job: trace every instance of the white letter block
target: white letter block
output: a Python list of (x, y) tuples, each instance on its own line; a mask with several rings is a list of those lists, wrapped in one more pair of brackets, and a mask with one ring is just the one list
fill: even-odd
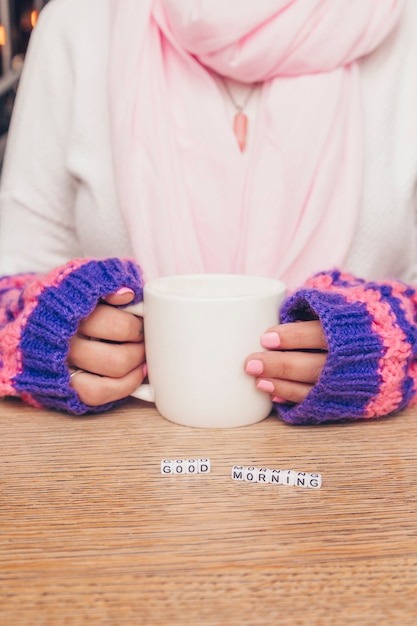
[(260, 483), (266, 484), (270, 482), (271, 470), (270, 470), (266, 468), (259, 468), (257, 471), (257, 482)]
[(242, 466), (235, 466), (237, 465), (233, 466), (231, 472), (231, 476), (233, 480), (243, 481), (244, 479), (243, 470), (244, 472), (244, 467)]
[(273, 470), (268, 470), (270, 471), (269, 478), (269, 482), (273, 484), (281, 484), (281, 470), (277, 469), (271, 469)]
[(198, 472), (198, 461), (194, 459), (190, 459), (185, 461), (185, 472), (188, 474), (197, 474)]
[(305, 472), (296, 472), (294, 485), (298, 487), (308, 487), (309, 474)]
[(244, 476), (244, 480), (247, 482), (257, 482), (258, 474), (258, 468), (251, 466), (249, 467), (244, 467), (244, 473), (243, 471)]
[(186, 472), (186, 462), (183, 460), (175, 460), (173, 463), (173, 474), (185, 474)]
[(198, 459), (198, 473), (210, 473), (211, 469), (211, 464), (210, 459), (206, 458), (202, 459)]
[(307, 475), (308, 478), (307, 483), (307, 487), (310, 488), (316, 489), (321, 488), (322, 484), (322, 478), (320, 474), (314, 473), (312, 473)]
[(290, 486), (294, 486), (296, 474), (293, 470), (283, 470), (281, 473), (281, 484), (283, 485)]
[(172, 474), (173, 472), (173, 464), (172, 460), (162, 460), (161, 463), (161, 474)]

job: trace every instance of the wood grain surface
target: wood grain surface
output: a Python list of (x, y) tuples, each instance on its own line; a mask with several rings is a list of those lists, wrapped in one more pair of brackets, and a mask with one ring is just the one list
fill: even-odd
[[(273, 416), (254, 426), (229, 430), (200, 430), (174, 425), (160, 417), (153, 407), (132, 399), (123, 407), (101, 416), (79, 418), (33, 409), (11, 399), (0, 403), (1, 452), (0, 624), (33, 626), (101, 624), (110, 625), (288, 625), (416, 626), (417, 622), (417, 409), (380, 420), (313, 427), (289, 427)], [(235, 464), (318, 472), (323, 476), (323, 487), (317, 490), (231, 481), (230, 469)], [(213, 469), (209, 475), (164, 476), (159, 473), (161, 459), (210, 457)]]

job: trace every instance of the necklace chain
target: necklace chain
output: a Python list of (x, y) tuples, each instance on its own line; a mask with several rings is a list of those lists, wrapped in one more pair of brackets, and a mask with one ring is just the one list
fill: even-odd
[(226, 80), (223, 80), (223, 84), (226, 92), (233, 105), (237, 112), (243, 112), (255, 90), (258, 85), (257, 82), (253, 84), (247, 93), (244, 101), (240, 104), (237, 102), (232, 91), (231, 90), (229, 85)]

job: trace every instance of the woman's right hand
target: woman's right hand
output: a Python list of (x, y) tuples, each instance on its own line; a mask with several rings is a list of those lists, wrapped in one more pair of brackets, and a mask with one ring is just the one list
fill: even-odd
[(122, 290), (105, 298), (88, 317), (81, 321), (77, 333), (71, 340), (68, 359), (69, 370), (78, 374), (71, 377), (71, 385), (77, 392), (82, 402), (90, 406), (97, 406), (118, 400), (128, 396), (141, 384), (146, 374), (144, 337), (143, 332), (143, 319), (116, 307), (130, 303), (135, 295), (130, 289)]

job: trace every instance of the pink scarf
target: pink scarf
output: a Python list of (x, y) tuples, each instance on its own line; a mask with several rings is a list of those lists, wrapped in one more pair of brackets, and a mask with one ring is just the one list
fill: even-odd
[[(133, 250), (148, 279), (166, 274), (212, 272), (245, 273), (279, 277), (294, 287), (314, 272), (343, 263), (351, 244), (360, 208), (363, 168), (363, 137), (358, 60), (373, 51), (395, 26), (404, 2), (397, 0), (112, 0), (112, 29), (110, 71), (110, 100), (116, 181), (121, 209), (130, 234)], [(244, 163), (225, 111), (225, 102), (212, 72), (244, 82), (263, 82), (255, 134), (248, 163)]]

